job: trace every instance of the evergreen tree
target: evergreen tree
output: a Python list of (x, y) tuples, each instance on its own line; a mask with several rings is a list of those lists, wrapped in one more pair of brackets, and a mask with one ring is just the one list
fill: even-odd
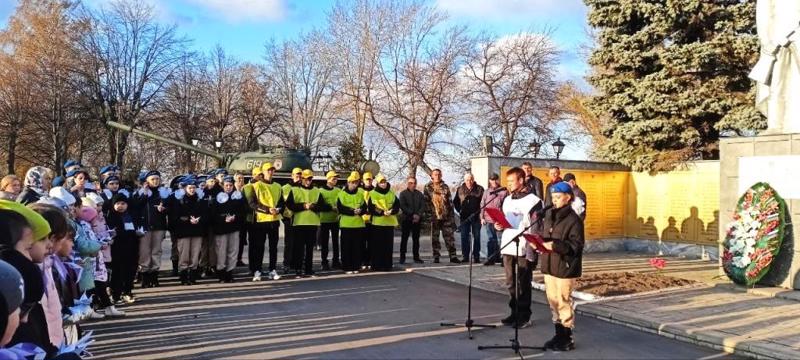
[(589, 59), (592, 70), (589, 80), (598, 93), (589, 103), (590, 110), (607, 121), (604, 133), (609, 139), (599, 152), (604, 158), (631, 166), (634, 170), (667, 171), (683, 160), (718, 159), (718, 142), (721, 131), (747, 134), (766, 127), (765, 120), (754, 107), (755, 89), (747, 76), (758, 57), (759, 47), (755, 26), (755, 0), (584, 0), (589, 8), (589, 23), (597, 32), (597, 44)]
[[(366, 161), (365, 150), (361, 141), (357, 134), (354, 134), (349, 136), (340, 142), (336, 155), (333, 161), (333, 168), (338, 171), (347, 171), (360, 170), (361, 165)], [(348, 174), (340, 174), (346, 178)]]

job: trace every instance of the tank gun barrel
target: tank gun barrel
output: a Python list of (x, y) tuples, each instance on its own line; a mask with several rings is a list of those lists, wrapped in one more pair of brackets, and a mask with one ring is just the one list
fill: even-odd
[(212, 157), (221, 161), (225, 161), (225, 156), (221, 154), (177, 141), (169, 138), (137, 129), (132, 128), (129, 126), (113, 121), (107, 121), (106, 124), (110, 127), (135, 134), (161, 142), (169, 144), (191, 151)]

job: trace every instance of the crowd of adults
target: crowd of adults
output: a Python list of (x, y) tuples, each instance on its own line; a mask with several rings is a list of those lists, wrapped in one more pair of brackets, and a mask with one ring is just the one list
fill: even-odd
[[(430, 181), (419, 192), (415, 178), (407, 178), (406, 188), (396, 196), (385, 175), (351, 172), (340, 189), (338, 173), (329, 170), (324, 186), (313, 186), (314, 173), (309, 169), (292, 169), (290, 182), (280, 185), (274, 179), (276, 168), (268, 163), (252, 169), (249, 180), (242, 174), (229, 175), (223, 168), (205, 176), (181, 175), (166, 185), (158, 171), (142, 171), (135, 186), (122, 187), (120, 169), (113, 165), (103, 166), (94, 176), (77, 161), (68, 161), (58, 173), (40, 166), (30, 168), (22, 180), (10, 174), (0, 181), (0, 239), (0, 286), (3, 290), (0, 303), (9, 313), (0, 353), (10, 357), (23, 353), (19, 345), (32, 344), (49, 358), (78, 356), (62, 348), (80, 341), (82, 322), (126, 315), (116, 307), (135, 302), (134, 285), (138, 281), (143, 288), (159, 286), (163, 241), (170, 235), (173, 270), (184, 286), (211, 277), (220, 282), (234, 282), (233, 269), (247, 265), (252, 281), (278, 280), (279, 227), (284, 226), (282, 272), (300, 277), (315, 277), (314, 248), (320, 248), (321, 270), (339, 269), (349, 275), (364, 271), (392, 271), (394, 263), (394, 230), (401, 227), (399, 264), (405, 264), (409, 236), (414, 263), (425, 263), (420, 253), (420, 234), (423, 223), (430, 225), (434, 264), (440, 262), (442, 236), (451, 263), (480, 262), (482, 229), (488, 234), (485, 266), (504, 265), (510, 292), (512, 313), (503, 323), (521, 328), (530, 323), (530, 279), (540, 254), (557, 333), (551, 346), (570, 347), (572, 322), (569, 294), (580, 269), (586, 199), (571, 173), (561, 179), (558, 167), (551, 168), (547, 187), (534, 175), (530, 163), (506, 172), (507, 189), (500, 186), (500, 175), (493, 174), (485, 191), (469, 173), (453, 195), (440, 170), (433, 170)], [(547, 250), (525, 245), (509, 253), (504, 230), (485, 211), (489, 208), (501, 209), (510, 219), (519, 214), (530, 214), (514, 221), (513, 226), (529, 226), (547, 240)], [(456, 216), (461, 237), (461, 260), (455, 246)], [(246, 244), (248, 264), (241, 262)], [(565, 218), (571, 226), (560, 232)], [(517, 264), (517, 282), (511, 268)], [(579, 220), (566, 216), (565, 208)], [(265, 252), (269, 257), (264, 271)]]

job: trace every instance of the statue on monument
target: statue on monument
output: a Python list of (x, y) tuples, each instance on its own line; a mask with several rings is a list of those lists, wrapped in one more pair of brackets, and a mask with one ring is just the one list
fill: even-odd
[(756, 108), (767, 117), (768, 127), (767, 133), (771, 134), (788, 133), (800, 133), (800, 1), (794, 0), (757, 0), (756, 17), (758, 36), (761, 43), (760, 58), (750, 74), (750, 78), (757, 81)]

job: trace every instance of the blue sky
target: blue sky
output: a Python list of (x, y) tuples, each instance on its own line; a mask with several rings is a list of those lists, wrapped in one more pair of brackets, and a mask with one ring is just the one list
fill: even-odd
[[(145, 0), (153, 5), (161, 22), (177, 24), (179, 31), (194, 40), (194, 48), (203, 51), (209, 51), (217, 44), (221, 44), (230, 54), (246, 61), (261, 62), (264, 42), (271, 38), (279, 40), (294, 37), (324, 23), (326, 13), (336, 0)], [(585, 61), (579, 54), (579, 46), (586, 41), (586, 9), (581, 0), (430, 0), (432, 4), (449, 13), (449, 22), (467, 25), (475, 31), (488, 31), (502, 36), (532, 29), (553, 28), (552, 40), (562, 48), (561, 77), (579, 80), (586, 69)], [(17, 0), (0, 0), (0, 24), (4, 25), (16, 6)], [(110, 0), (83, 0), (86, 4), (96, 7), (110, 2)]]
[[(153, 6), (160, 21), (177, 25), (178, 31), (194, 41), (193, 46), (196, 50), (207, 52), (219, 44), (231, 55), (245, 61), (262, 62), (265, 41), (272, 38), (279, 40), (296, 37), (303, 32), (324, 24), (327, 12), (336, 0), (138, 0), (148, 2)], [(583, 76), (588, 68), (579, 48), (587, 42), (586, 7), (581, 0), (429, 0), (431, 4), (448, 13), (450, 23), (468, 25), (474, 32), (487, 31), (500, 36), (531, 30), (540, 30), (546, 27), (552, 30), (551, 38), (562, 51), (559, 78), (575, 81), (585, 87)], [(0, 26), (4, 26), (16, 6), (17, 0), (0, 0)], [(575, 159), (585, 159), (585, 148), (577, 146), (565, 150), (565, 157)], [(97, 7), (106, 4), (111, 0), (83, 0), (88, 6)]]

